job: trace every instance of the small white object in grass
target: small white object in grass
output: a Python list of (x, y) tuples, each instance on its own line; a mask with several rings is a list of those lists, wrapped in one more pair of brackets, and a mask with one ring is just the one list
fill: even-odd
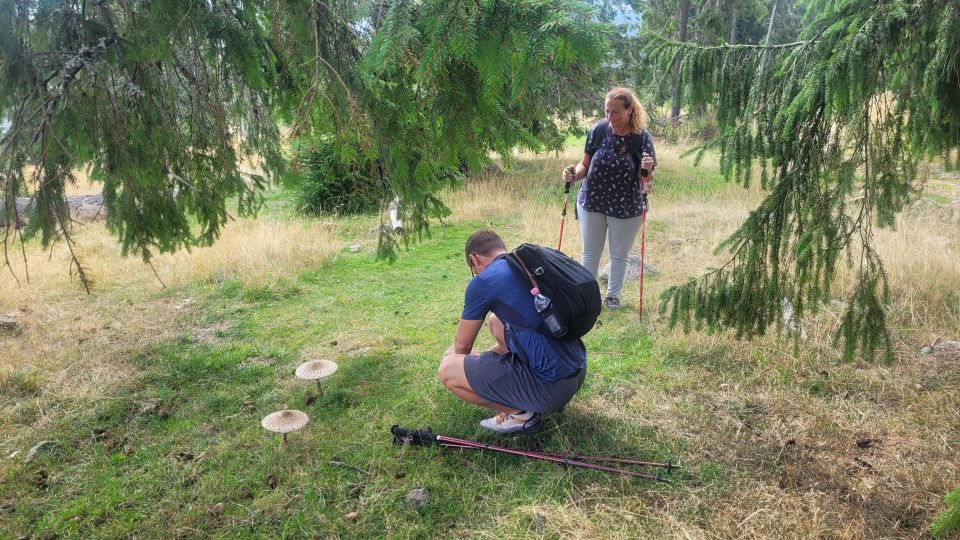
[(356, 253), (361, 251), (363, 245), (357, 244), (354, 245), (351, 245), (349, 249), (351, 253)]
[(429, 493), (426, 488), (416, 488), (409, 492), (406, 497), (406, 503), (410, 506), (416, 509), (421, 509), (427, 505), (429, 501)]
[(308, 422), (309, 418), (306, 413), (298, 410), (282, 410), (270, 414), (263, 418), (261, 424), (263, 428), (271, 432), (283, 434), (283, 442), (287, 443), (287, 433), (298, 430), (305, 426)]
[(57, 442), (50, 440), (45, 440), (40, 442), (29, 450), (24, 459), (24, 463), (29, 463), (31, 462), (40, 455), (47, 452), (51, 452), (55, 450), (57, 446)]
[(403, 229), (403, 225), (398, 216), (400, 201), (400, 197), (396, 197), (388, 204), (388, 212), (392, 230), (396, 233), (402, 233)]

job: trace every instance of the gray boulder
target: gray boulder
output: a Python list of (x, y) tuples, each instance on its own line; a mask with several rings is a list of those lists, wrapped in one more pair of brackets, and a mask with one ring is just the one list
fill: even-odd
[[(71, 221), (90, 221), (106, 218), (106, 208), (102, 194), (89, 195), (67, 196), (66, 201)], [(17, 227), (23, 227), (29, 223), (29, 216), (32, 199), (27, 197), (17, 197), (15, 202), (18, 220)], [(6, 226), (6, 217), (5, 212), (0, 211), (0, 226)], [(0, 209), (4, 202), (0, 199)]]
[(409, 492), (406, 497), (406, 503), (411, 507), (415, 509), (421, 509), (427, 505), (429, 501), (429, 492), (424, 488), (417, 488)]

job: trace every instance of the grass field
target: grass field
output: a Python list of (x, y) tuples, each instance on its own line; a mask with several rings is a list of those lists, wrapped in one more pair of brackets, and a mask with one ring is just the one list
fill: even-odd
[[(469, 273), (463, 261), (462, 243), (478, 227), (495, 227), (511, 245), (526, 241), (555, 244), (558, 232), (562, 166), (577, 158), (576, 144), (564, 156), (522, 157), (512, 170), (444, 195), (454, 215), (390, 263), (374, 260), (376, 216), (310, 219), (295, 216), (289, 194), (274, 191), (261, 218), (230, 223), (217, 246), (155, 259), (158, 278), (137, 260), (126, 260), (100, 224), (76, 230), (79, 253), (95, 281), (95, 292), (85, 296), (70, 279), (63, 246), (46, 253), (28, 245), (29, 285), (20, 266), (21, 287), (6, 273), (0, 280), (0, 314), (14, 312), (24, 329), (20, 336), (0, 336), (0, 538), (340, 537), (607, 538), (694, 537), (921, 537), (943, 506), (943, 496), (960, 482), (960, 365), (957, 358), (916, 354), (933, 336), (960, 337), (960, 224), (943, 215), (934, 196), (905, 212), (897, 231), (877, 236), (893, 284), (890, 312), (898, 360), (891, 365), (842, 361), (830, 338), (840, 308), (831, 305), (805, 323), (811, 339), (798, 343), (776, 335), (753, 340), (670, 330), (656, 311), (655, 294), (723, 262), (711, 249), (741, 221), (763, 194), (723, 183), (713, 162), (696, 169), (673, 148), (662, 148), (647, 235), (647, 259), (660, 273), (647, 281), (644, 318), (637, 311), (637, 283), (627, 284), (624, 310), (603, 313), (600, 324), (588, 337), (588, 381), (564, 412), (547, 417), (545, 432), (504, 442), (516, 447), (682, 461), (686, 468), (673, 484), (652, 483), (489, 453), (392, 446), (389, 426), (431, 427), (440, 434), (500, 443), (476, 424), (487, 413), (459, 402), (435, 378), (438, 361), (453, 335)], [(258, 425), (263, 415), (287, 407), (305, 410), (312, 421), (285, 446)], [(292, 377), (300, 361), (331, 358), (341, 365), (321, 397), (307, 405), (314, 386)], [(579, 232), (569, 213), (564, 250), (579, 256)], [(431, 498), (421, 510), (406, 505), (405, 496), (414, 488), (426, 488)], [(45, 439), (55, 445), (26, 463), (27, 451)], [(836, 296), (842, 295), (849, 277), (842, 273)]]

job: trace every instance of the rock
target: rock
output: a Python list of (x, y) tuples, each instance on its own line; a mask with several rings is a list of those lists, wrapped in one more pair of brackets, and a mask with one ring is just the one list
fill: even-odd
[(22, 331), (22, 329), (17, 321), (15, 316), (9, 315), (0, 316), (0, 334), (19, 335)]
[(938, 337), (921, 349), (920, 353), (924, 355), (935, 355), (960, 360), (960, 341), (955, 341)]
[[(27, 225), (29, 222), (28, 213), (29, 215), (29, 205), (32, 199), (25, 197), (17, 197), (15, 200), (15, 204), (17, 215), (17, 228)], [(4, 200), (0, 199), (0, 226), (6, 226), (6, 213), (4, 209)]]
[[(88, 221), (106, 218), (106, 208), (103, 196), (99, 194), (88, 195), (70, 196), (65, 198), (71, 220), (80, 221)], [(15, 202), (17, 210), (18, 228), (29, 223), (29, 216), (33, 199), (26, 197), (18, 197)], [(5, 226), (5, 213), (0, 211), (0, 226)], [(0, 200), (1, 209), (4, 201)]]
[(36, 459), (40, 454), (55, 451), (57, 444), (55, 441), (45, 440), (39, 443), (30, 449), (24, 459), (24, 463), (29, 463)]
[(792, 305), (787, 298), (783, 298), (781, 301), (782, 316), (784, 325), (789, 335), (799, 334), (800, 339), (806, 340), (808, 337), (807, 333), (803, 325), (799, 321), (795, 319)]
[(405, 500), (408, 505), (418, 510), (423, 508), (429, 503), (429, 492), (424, 488), (416, 488), (408, 493)]
[[(634, 281), (639, 279), (640, 257), (635, 255), (630, 255), (628, 259), (625, 281)], [(644, 263), (644, 277), (653, 277), (659, 274), (657, 270), (653, 265), (648, 263)], [(599, 275), (598, 279), (605, 282), (609, 280), (610, 265), (609, 261)]]
[(83, 221), (87, 221), (106, 218), (106, 209), (102, 195), (82, 195), (84, 196), (67, 197), (67, 201), (70, 212), (71, 219)]
[(160, 402), (158, 399), (148, 399), (150, 400), (136, 401), (135, 406), (138, 410), (137, 415), (147, 415), (154, 414), (157, 410), (159, 406)]
[(345, 514), (345, 518), (352, 523), (356, 521), (359, 517), (359, 513), (355, 511)]
[(349, 251), (352, 253), (357, 253), (361, 251), (363, 245), (357, 244), (350, 246)]

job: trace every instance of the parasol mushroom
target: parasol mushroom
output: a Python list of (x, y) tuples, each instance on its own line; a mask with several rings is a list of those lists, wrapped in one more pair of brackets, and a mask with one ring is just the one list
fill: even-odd
[(283, 437), (283, 443), (286, 444), (287, 440), (287, 433), (298, 430), (305, 426), (309, 422), (309, 417), (304, 412), (296, 410), (284, 410), (272, 413), (263, 418), (261, 424), (264, 429), (276, 433), (282, 433)]
[(323, 395), (321, 380), (327, 378), (337, 371), (338, 367), (336, 363), (332, 361), (323, 359), (306, 362), (302, 364), (296, 369), (295, 374), (298, 378), (306, 380), (316, 380), (317, 387), (319, 395)]

